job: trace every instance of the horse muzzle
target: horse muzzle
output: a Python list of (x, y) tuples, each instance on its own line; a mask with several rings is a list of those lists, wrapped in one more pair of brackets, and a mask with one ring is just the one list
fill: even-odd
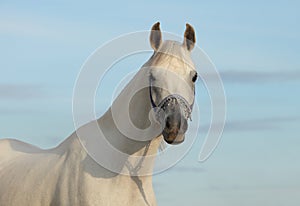
[(181, 114), (175, 113), (176, 114), (171, 113), (173, 114), (169, 114), (165, 120), (165, 126), (162, 133), (163, 136), (165, 141), (169, 144), (179, 144), (183, 142), (185, 138), (185, 133), (188, 127), (187, 121)]
[(189, 119), (191, 114), (191, 110), (187, 103), (187, 102), (183, 97), (176, 95), (170, 95), (163, 100), (159, 106), (160, 109), (159, 114), (160, 123), (161, 122), (163, 127), (162, 134), (164, 138), (165, 141), (169, 144), (179, 144), (183, 142), (185, 137), (185, 133), (187, 130), (188, 126), (187, 119)]

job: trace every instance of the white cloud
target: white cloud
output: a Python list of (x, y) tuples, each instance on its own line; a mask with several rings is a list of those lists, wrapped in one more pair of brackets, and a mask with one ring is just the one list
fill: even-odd
[(43, 96), (43, 92), (41, 90), (42, 87), (38, 85), (22, 84), (0, 84), (0, 98), (3, 100), (7, 99), (12, 100), (22, 100), (35, 98), (39, 98)]
[(44, 24), (40, 21), (32, 19), (21, 17), (20, 17), (2, 16), (0, 19), (0, 33), (11, 35), (28, 36), (33, 36), (38, 37), (36, 36), (47, 37), (53, 37), (59, 36), (59, 32), (55, 31), (55, 29), (49, 27)]

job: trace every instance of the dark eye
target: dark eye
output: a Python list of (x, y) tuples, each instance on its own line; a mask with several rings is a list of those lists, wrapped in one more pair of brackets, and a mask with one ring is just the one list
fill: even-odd
[(195, 74), (192, 78), (192, 82), (196, 82), (198, 75), (196, 72)]

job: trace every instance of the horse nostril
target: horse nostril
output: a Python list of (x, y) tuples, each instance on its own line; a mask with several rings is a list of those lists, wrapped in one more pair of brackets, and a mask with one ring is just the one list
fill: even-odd
[(166, 121), (166, 128), (169, 129), (171, 128), (171, 125), (169, 121)]

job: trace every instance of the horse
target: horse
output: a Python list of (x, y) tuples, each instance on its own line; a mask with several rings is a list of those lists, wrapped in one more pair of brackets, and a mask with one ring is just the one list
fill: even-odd
[[(109, 109), (99, 118), (84, 125), (74, 132), (55, 148), (45, 150), (29, 144), (13, 139), (0, 139), (0, 205), (11, 206), (45, 206), (64, 205), (68, 206), (87, 205), (109, 205), (152, 206), (157, 204), (152, 184), (152, 173), (155, 157), (162, 142), (172, 145), (179, 144), (184, 141), (195, 98), (195, 82), (197, 78), (197, 73), (191, 57), (191, 52), (196, 43), (194, 27), (186, 23), (183, 42), (163, 40), (159, 21), (152, 26), (150, 33), (150, 43), (153, 50), (153, 54), (116, 98)], [(120, 172), (112, 171), (97, 162), (84, 147), (78, 135), (80, 131), (91, 139), (100, 137), (93, 132), (91, 125), (98, 125), (108, 143), (120, 151), (127, 154), (129, 158), (119, 161), (117, 166)], [(124, 122), (128, 122), (124, 114), (129, 112), (130, 120), (137, 128), (143, 129), (149, 127), (149, 124), (153, 124), (155, 129), (144, 133), (147, 138), (130, 138), (120, 131), (114, 119), (114, 112)], [(148, 85), (137, 92), (130, 97), (130, 91), (134, 90), (139, 83)], [(109, 155), (104, 157), (111, 165), (116, 161), (115, 157)], [(128, 100), (130, 98), (130, 108), (124, 107), (123, 102)], [(140, 173), (142, 167), (149, 175), (144, 175)], [(143, 157), (138, 160), (128, 160), (136, 156)]]

